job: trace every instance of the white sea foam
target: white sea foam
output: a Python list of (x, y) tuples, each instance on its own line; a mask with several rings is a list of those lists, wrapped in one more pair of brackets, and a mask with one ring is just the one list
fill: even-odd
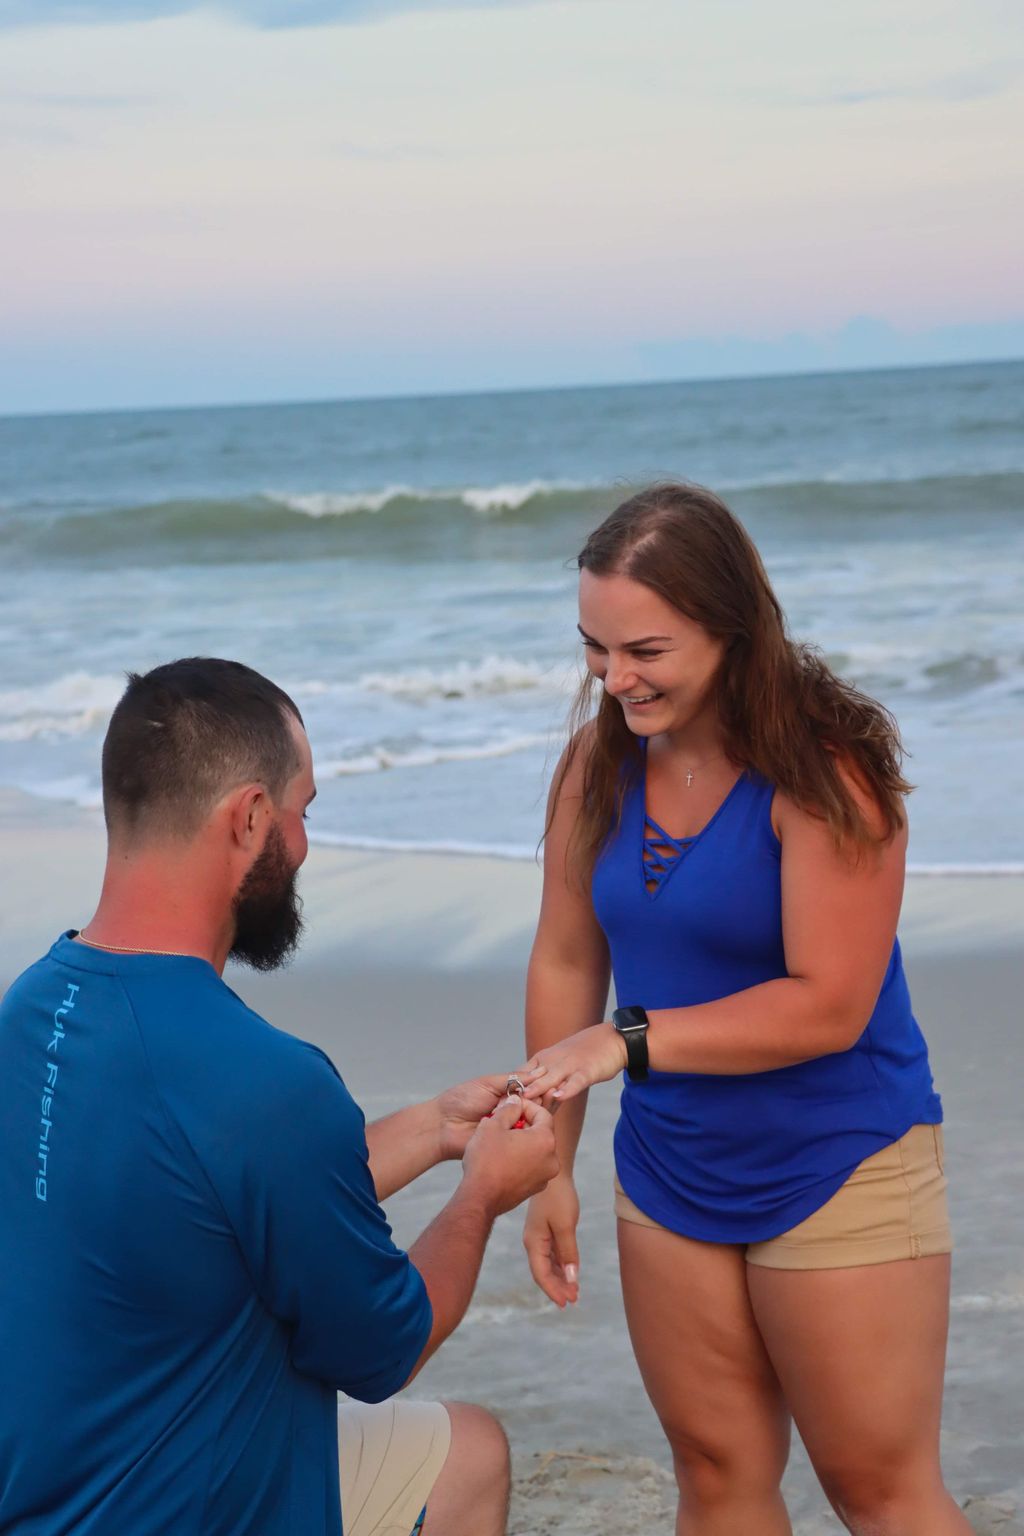
[(394, 839), (329, 832), (319, 830), (310, 832), (309, 841), (317, 845), (364, 851), (422, 854), (438, 854), (462, 857), (486, 857), (514, 861), (522, 861), (535, 858), (537, 849), (523, 844), (499, 843), (474, 843), (448, 839), (417, 841), (406, 839)]
[(75, 715), (42, 715), (6, 722), (0, 722), (0, 741), (13, 743), (30, 741), (43, 737), (82, 735), (104, 724), (111, 713), (108, 709), (84, 710)]
[(379, 512), (391, 502), (399, 498), (433, 499), (434, 493), (419, 491), (406, 485), (396, 484), (378, 490), (360, 491), (344, 493), (334, 492), (295, 493), (281, 490), (271, 490), (266, 493), (269, 499), (312, 518), (317, 518)]
[(578, 671), (562, 662), (550, 665), (490, 655), (478, 662), (458, 661), (446, 666), (391, 672), (374, 671), (360, 675), (352, 682), (316, 679), (286, 680), (281, 684), (295, 699), (315, 699), (333, 695), (344, 697), (361, 692), (415, 700), (475, 698), (531, 691), (561, 694), (574, 689), (578, 682)]
[(571, 482), (552, 482), (536, 479), (526, 482), (505, 484), (487, 487), (470, 487), (461, 491), (460, 498), (464, 504), (479, 513), (488, 514), (508, 510), (516, 510), (535, 497), (555, 493), (587, 490), (586, 486)]
[(951, 863), (908, 863), (906, 869), (908, 876), (936, 878), (973, 877), (1017, 877), (1024, 876), (1024, 863), (1017, 862), (963, 863), (949, 862)]
[(953, 1312), (978, 1313), (1003, 1313), (1024, 1311), (1024, 1292), (1012, 1292), (992, 1295), (986, 1294), (963, 1294), (951, 1297), (950, 1306)]
[(112, 709), (126, 686), (124, 676), (100, 675), (78, 671), (61, 676), (49, 683), (29, 688), (0, 690), (0, 716), (14, 717), (32, 712), (57, 714), (76, 713), (83, 709), (100, 708)]
[(536, 733), (512, 738), (504, 738), (478, 745), (425, 747), (401, 753), (378, 745), (366, 753), (316, 764), (316, 772), (323, 778), (343, 777), (383, 771), (426, 767), (449, 763), (484, 761), (509, 756), (548, 745), (548, 736)]
[(990, 654), (975, 650), (952, 652), (939, 650), (927, 645), (901, 646), (859, 641), (851, 645), (831, 648), (826, 658), (838, 673), (861, 683), (870, 693), (874, 690), (896, 691), (924, 699), (981, 698), (992, 701), (1015, 696), (1024, 684), (1022, 658), (1009, 647)]
[(575, 482), (535, 479), (523, 482), (513, 482), (482, 486), (446, 487), (414, 487), (407, 484), (393, 484), (383, 488), (346, 492), (296, 492), (273, 488), (266, 492), (268, 499), (299, 513), (315, 518), (378, 513), (395, 501), (460, 503), (469, 510), (485, 517), (517, 510), (536, 497), (600, 489)]
[[(348, 695), (356, 691), (417, 700), (475, 698), (535, 690), (566, 696), (575, 691), (581, 674), (577, 663), (561, 659), (551, 664), (490, 655), (477, 662), (459, 661), (446, 665), (391, 672), (369, 671), (349, 682), (312, 679), (284, 682), (283, 687), (296, 698), (316, 698), (331, 694)], [(1009, 656), (985, 657), (970, 653), (936, 656), (935, 652), (867, 645), (832, 651), (829, 659), (842, 675), (873, 680), (884, 676), (889, 689), (926, 696), (949, 694), (995, 698), (1013, 694), (1024, 684), (1024, 669)]]
[(74, 736), (81, 735), (104, 724), (124, 690), (124, 676), (98, 675), (80, 671), (67, 674), (35, 688), (0, 690), (0, 741), (23, 742), (46, 736)]
[[(535, 479), (466, 486), (414, 486), (402, 482), (363, 490), (298, 492), (276, 487), (266, 490), (267, 499), (314, 518), (379, 512), (392, 502), (401, 499), (423, 502), (461, 503), (468, 509), (485, 516), (515, 511), (536, 497), (589, 492), (599, 496), (626, 492), (626, 487), (567, 479)], [(807, 491), (814, 487), (865, 487), (916, 482), (920, 477), (920, 466), (884, 466), (881, 470), (876, 462), (860, 464), (849, 462), (816, 474), (801, 474), (783, 470), (738, 477), (718, 476), (715, 483), (719, 491)], [(965, 480), (986, 480), (988, 472), (958, 476)]]
[[(566, 668), (491, 656), (479, 662), (457, 662), (448, 667), (426, 668), (394, 673), (374, 672), (358, 677), (353, 683), (331, 682), (316, 678), (285, 683), (286, 690), (298, 699), (316, 699), (362, 692), (418, 701), (480, 698), (529, 691), (565, 693), (575, 681)], [(27, 743), (38, 739), (79, 737), (104, 728), (125, 687), (124, 676), (73, 672), (36, 687), (0, 690), (0, 743)], [(480, 756), (504, 755), (496, 751), (481, 751)], [(393, 766), (378, 762), (374, 766)]]
[(567, 670), (562, 666), (546, 667), (540, 664), (490, 656), (477, 663), (459, 662), (449, 667), (436, 669), (425, 668), (396, 673), (368, 673), (359, 678), (356, 686), (365, 691), (419, 699), (436, 698), (456, 698), (503, 694), (535, 689), (564, 690)]
[(548, 1316), (550, 1307), (541, 1296), (536, 1299), (530, 1297), (508, 1303), (491, 1303), (475, 1301), (468, 1309), (460, 1326), (464, 1328), (481, 1325), (490, 1328), (521, 1324), (531, 1316)]

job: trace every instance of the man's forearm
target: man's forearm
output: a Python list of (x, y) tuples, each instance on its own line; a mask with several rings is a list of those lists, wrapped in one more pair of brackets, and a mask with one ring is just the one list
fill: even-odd
[(430, 1357), (460, 1323), (470, 1303), (495, 1215), (483, 1200), (464, 1181), (452, 1198), (409, 1251), (409, 1257), (423, 1278), (433, 1308), (433, 1325), (429, 1339), (409, 1379), (413, 1379)]
[(382, 1202), (443, 1160), (441, 1118), (436, 1099), (404, 1108), (365, 1127), (371, 1173), (374, 1180), (378, 1201)]

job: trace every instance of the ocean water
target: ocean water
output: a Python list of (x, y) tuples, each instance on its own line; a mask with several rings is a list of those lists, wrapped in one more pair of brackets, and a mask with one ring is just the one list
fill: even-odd
[(916, 370), (404, 400), (0, 419), (0, 783), (43, 797), (98, 804), (100, 741), (126, 672), (197, 652), (235, 657), (269, 673), (295, 696), (310, 728), (320, 787), (309, 830), (315, 840), (357, 845), (448, 848), (532, 857), (541, 831), (546, 784), (559, 750), (579, 664), (572, 560), (588, 530), (633, 487), (665, 475), (700, 480), (725, 495), (758, 542), (795, 634), (819, 644), (838, 670), (875, 694), (898, 716), (909, 755), (912, 864), (938, 872), (953, 865), (996, 871), (1024, 865), (1024, 363)]

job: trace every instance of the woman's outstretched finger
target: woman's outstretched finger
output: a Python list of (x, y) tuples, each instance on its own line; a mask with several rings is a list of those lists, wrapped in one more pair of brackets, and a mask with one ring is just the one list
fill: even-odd
[(564, 1074), (549, 1069), (529, 1083), (525, 1089), (525, 1097), (531, 1100), (541, 1100), (558, 1087), (563, 1078)]

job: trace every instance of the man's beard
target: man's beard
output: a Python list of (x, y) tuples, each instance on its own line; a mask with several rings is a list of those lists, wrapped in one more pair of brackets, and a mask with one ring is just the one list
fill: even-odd
[(297, 949), (303, 926), (302, 903), (296, 888), (297, 871), (289, 864), (284, 838), (276, 823), (269, 829), (264, 846), (245, 876), (234, 898), (235, 934), (230, 953), (231, 958), (260, 972), (272, 971), (283, 965)]

